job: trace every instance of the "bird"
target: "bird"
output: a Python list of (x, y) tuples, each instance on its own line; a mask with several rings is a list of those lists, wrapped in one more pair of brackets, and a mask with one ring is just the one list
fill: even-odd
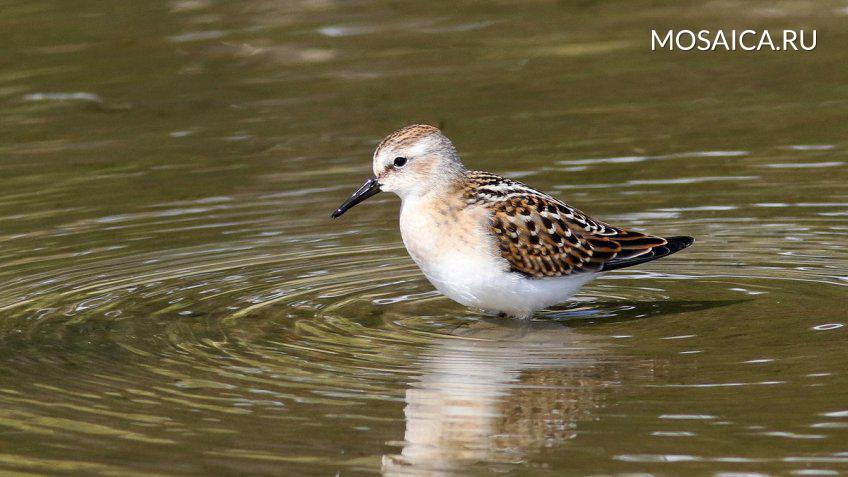
[(662, 237), (614, 226), (593, 218), (560, 200), (520, 182), (487, 172), (466, 169), (453, 143), (437, 127), (414, 123), (389, 134), (377, 146), (373, 155), (373, 175), (330, 215), (335, 219), (363, 201), (381, 192), (394, 192), (401, 200), (399, 223), (402, 240), (410, 256), (433, 286), (443, 295), (465, 306), (513, 318), (529, 319), (538, 311), (567, 301), (582, 287), (606, 272), (652, 261), (679, 251), (693, 244), (695, 238), (688, 236)]

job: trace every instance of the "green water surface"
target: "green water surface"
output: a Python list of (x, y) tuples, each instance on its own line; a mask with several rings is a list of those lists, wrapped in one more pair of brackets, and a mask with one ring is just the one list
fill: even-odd
[[(211, 1), (0, 0), (0, 473), (34, 475), (835, 475), (848, 472), (848, 62), (848, 2), (832, 0), (432, 2), (301, 0)], [(397, 229), (398, 199), (385, 193), (332, 222), (328, 213), (369, 175), (372, 149), (383, 135), (413, 121), (439, 125), (455, 142), (468, 166), (521, 179), (607, 221), (659, 234), (696, 236), (695, 246), (665, 260), (611, 273), (583, 289), (576, 300), (520, 323), (488, 318), (439, 296), (406, 255)], [(807, 52), (651, 52), (650, 29), (817, 29), (817, 49)]]

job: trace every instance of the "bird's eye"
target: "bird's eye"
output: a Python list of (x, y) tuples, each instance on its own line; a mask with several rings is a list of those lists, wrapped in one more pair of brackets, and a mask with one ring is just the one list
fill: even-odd
[(393, 162), (394, 166), (398, 168), (402, 167), (407, 163), (407, 159), (404, 157), (396, 157)]

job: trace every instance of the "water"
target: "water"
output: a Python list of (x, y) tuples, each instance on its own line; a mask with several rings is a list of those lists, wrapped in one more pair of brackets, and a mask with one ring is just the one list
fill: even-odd
[[(575, 2), (510, 4), (295, 1), (41, 2), (0, 1), (0, 470), (33, 474), (216, 475), (533, 475), (647, 473), (830, 475), (848, 470), (848, 300), (848, 187), (848, 90), (845, 85), (846, 7), (844, 1), (726, 2)], [(407, 257), (397, 230), (398, 199), (382, 195), (334, 222), (327, 215), (369, 172), (371, 151), (381, 136), (411, 121), (440, 124), (456, 142), (467, 165), (520, 178), (604, 219), (658, 233), (694, 235), (696, 246), (663, 261), (611, 274), (585, 288), (576, 301), (538, 315), (529, 325), (487, 318), (438, 296)], [(649, 30), (702, 26), (713, 28), (817, 28), (818, 48), (810, 53), (650, 53)]]

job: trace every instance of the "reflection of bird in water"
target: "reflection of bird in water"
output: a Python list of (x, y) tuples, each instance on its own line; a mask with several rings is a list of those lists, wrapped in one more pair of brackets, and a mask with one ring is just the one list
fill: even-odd
[(587, 418), (593, 409), (600, 405), (600, 391), (609, 383), (617, 380), (617, 374), (599, 339), (577, 333), (561, 324), (532, 322), (512, 325), (499, 320), (478, 322), (458, 330), (450, 337), (436, 342), (423, 357), (423, 374), (406, 392), (404, 445), (400, 455), (383, 456), (383, 470), (385, 475), (438, 475), (458, 467), (480, 462), (507, 463), (520, 461), (533, 450), (560, 445), (575, 436), (576, 422)]

